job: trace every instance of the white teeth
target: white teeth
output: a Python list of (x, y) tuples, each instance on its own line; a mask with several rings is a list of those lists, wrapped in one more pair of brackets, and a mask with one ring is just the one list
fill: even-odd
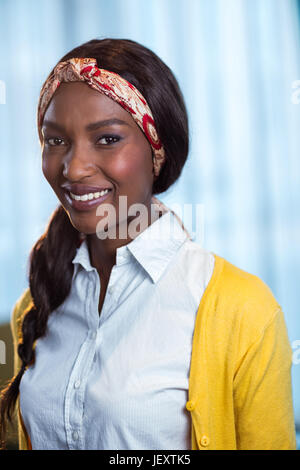
[(70, 192), (71, 198), (77, 200), (85, 201), (99, 198), (106, 194), (109, 190), (107, 189), (100, 192), (90, 193), (82, 195), (76, 195)]

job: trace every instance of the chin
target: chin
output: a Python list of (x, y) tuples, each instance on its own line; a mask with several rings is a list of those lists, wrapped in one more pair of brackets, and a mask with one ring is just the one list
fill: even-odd
[[(110, 238), (106, 236), (101, 237), (101, 234), (105, 234), (108, 230), (108, 226), (107, 219), (101, 224), (98, 216), (92, 220), (87, 217), (86, 218), (81, 216), (74, 216), (74, 214), (71, 215), (69, 214), (70, 221), (75, 229), (82, 233), (86, 235), (96, 235), (100, 238)], [(110, 226), (109, 230), (111, 230), (111, 234), (114, 234), (115, 228), (115, 224), (109, 224)]]
[(72, 225), (77, 231), (87, 235), (87, 234), (91, 234), (95, 233), (95, 226), (90, 221), (90, 224), (87, 220), (85, 221), (80, 217), (75, 216), (68, 211), (67, 211), (69, 218), (70, 221)]

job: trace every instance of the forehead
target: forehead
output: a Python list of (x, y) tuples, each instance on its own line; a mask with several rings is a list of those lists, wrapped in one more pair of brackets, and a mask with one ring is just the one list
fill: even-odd
[(44, 120), (48, 120), (69, 123), (77, 123), (85, 124), (92, 121), (109, 119), (115, 117), (121, 119), (134, 127), (136, 125), (131, 115), (112, 99), (90, 87), (88, 84), (79, 82), (65, 83), (63, 81), (55, 92), (44, 115)]

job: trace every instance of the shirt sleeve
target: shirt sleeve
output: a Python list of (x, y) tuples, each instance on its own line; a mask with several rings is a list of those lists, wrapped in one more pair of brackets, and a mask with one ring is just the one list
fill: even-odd
[(257, 340), (250, 345), (240, 362), (234, 378), (234, 401), (237, 448), (241, 450), (293, 450), (297, 449), (294, 416), (291, 377), (292, 351), (289, 341), (284, 316), (282, 310), (278, 308)]

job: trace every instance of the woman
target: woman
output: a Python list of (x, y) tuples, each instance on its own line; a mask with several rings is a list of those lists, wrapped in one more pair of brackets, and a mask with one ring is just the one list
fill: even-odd
[(29, 287), (15, 305), (12, 318), (12, 328), (15, 344), (15, 376), (2, 395), (1, 408), (2, 436), (17, 402), (20, 449), (296, 449), (290, 374), (291, 351), (282, 310), (268, 287), (258, 278), (234, 266), (222, 258), (203, 249), (191, 240), (179, 218), (154, 196), (167, 190), (179, 177), (188, 155), (188, 121), (183, 99), (172, 72), (153, 52), (135, 42), (127, 40), (107, 39), (89, 41), (63, 56), (42, 87), (38, 109), (38, 127), (42, 150), (42, 166), (44, 175), (60, 201), (45, 232), (33, 247), (30, 258)]

